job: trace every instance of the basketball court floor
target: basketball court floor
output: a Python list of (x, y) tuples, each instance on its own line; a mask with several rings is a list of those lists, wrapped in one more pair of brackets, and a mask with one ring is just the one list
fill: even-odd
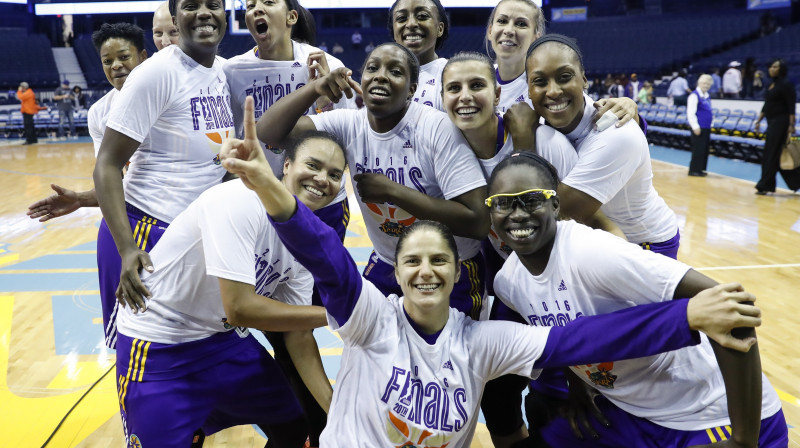
[[(124, 447), (113, 371), (114, 353), (103, 346), (95, 248), (100, 213), (98, 209), (82, 209), (72, 215), (41, 223), (26, 216), (27, 205), (51, 194), (51, 182), (75, 190), (91, 189), (94, 158), (91, 142), (79, 141), (75, 143), (55, 142), (29, 146), (0, 145), (0, 187), (4, 192), (0, 207), (0, 445), (11, 447), (41, 447), (58, 426), (48, 447)], [(688, 153), (664, 148), (651, 147), (656, 188), (679, 217), (681, 233), (680, 259), (720, 282), (739, 281), (756, 296), (763, 313), (763, 325), (758, 331), (763, 370), (779, 393), (790, 428), (791, 447), (800, 447), (800, 292), (800, 195), (784, 190), (767, 197), (753, 195), (759, 167), (744, 162), (711, 158), (708, 178), (687, 177)], [(251, 425), (228, 429), (206, 439), (206, 447), (263, 447), (264, 439)], [(346, 244), (359, 265), (365, 265), (371, 248), (360, 213), (354, 203)], [(324, 328), (315, 331), (328, 377), (335, 380), (343, 347), (335, 333)], [(473, 447), (491, 447), (485, 426), (480, 425)], [(68, 418), (58, 425), (72, 408)]]

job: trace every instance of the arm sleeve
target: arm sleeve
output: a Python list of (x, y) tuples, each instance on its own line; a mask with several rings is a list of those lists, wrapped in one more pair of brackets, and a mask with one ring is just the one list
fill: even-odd
[(444, 198), (448, 200), (486, 185), (486, 181), (481, 167), (474, 153), (460, 131), (445, 117), (443, 112), (436, 112), (443, 115), (436, 126), (429, 130), (433, 138), (429, 150), (433, 152), (433, 165), (437, 181), (441, 188)]
[(135, 68), (128, 77), (109, 111), (107, 126), (141, 143), (145, 140), (155, 122), (164, 112), (168, 106), (173, 88), (170, 88), (170, 72), (155, 61), (148, 61)]
[(560, 327), (552, 327), (542, 354), (534, 364), (534, 368), (539, 368), (591, 364), (606, 360), (621, 360), (647, 356), (699, 344), (700, 340), (699, 333), (688, 329), (687, 310), (688, 299), (680, 299), (664, 303), (642, 305), (607, 314), (580, 318)]
[(687, 121), (692, 129), (700, 129), (700, 128), (696, 114), (697, 112), (698, 98), (696, 94), (691, 94), (688, 96), (686, 110)]
[(352, 314), (362, 289), (362, 278), (354, 261), (343, 245), (336, 232), (326, 225), (303, 204), (297, 200), (297, 212), (286, 222), (276, 222), (269, 218), (283, 243), (295, 257), (299, 263), (309, 269), (319, 290), (324, 305), (327, 311), (337, 322), (341, 326), (345, 324)]
[(202, 204), (202, 209), (198, 215), (203, 250), (205, 258), (207, 275), (248, 284), (255, 285), (254, 250), (258, 232), (264, 230), (259, 222), (263, 217), (253, 211), (253, 207), (260, 208), (255, 195), (248, 191), (232, 203), (228, 201), (229, 206), (223, 207), (215, 207), (216, 201), (211, 201), (201, 196)]
[(627, 124), (620, 128), (612, 127), (596, 135), (588, 137), (593, 139), (581, 151), (576, 165), (563, 182), (571, 187), (584, 192), (603, 204), (611, 200), (629, 181), (638, 167), (643, 154), (647, 149), (647, 142), (643, 135), (638, 129), (634, 129), (635, 124)]

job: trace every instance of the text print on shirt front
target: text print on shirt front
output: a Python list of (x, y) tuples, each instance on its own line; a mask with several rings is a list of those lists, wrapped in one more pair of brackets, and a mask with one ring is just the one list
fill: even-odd
[[(197, 131), (201, 130), (206, 131), (220, 129), (233, 128), (233, 118), (230, 106), (230, 96), (214, 95), (202, 95), (190, 99), (190, 107), (193, 123), (193, 129)], [(199, 120), (200, 115), (203, 117), (204, 124), (202, 130)]]
[(542, 307), (546, 314), (537, 314), (533, 305), (530, 305), (532, 313), (526, 316), (532, 326), (542, 326), (546, 327), (559, 326), (564, 326), (571, 321), (584, 315), (582, 312), (575, 313), (573, 317), (570, 317), (571, 308), (567, 300), (560, 301), (555, 299), (553, 302), (556, 308), (553, 312), (548, 312), (550, 311), (546, 302), (542, 301)]
[[(267, 256), (271, 250), (268, 248), (261, 254), (255, 254), (256, 279), (255, 284), (255, 289), (258, 294), (269, 297), (273, 294), (278, 284), (286, 282), (290, 278), (288, 274), (291, 270), (291, 265), (281, 272), (279, 266), (281, 259), (276, 259), (271, 263)], [(273, 286), (271, 290), (267, 290), (271, 285)]]
[[(292, 86), (289, 82), (281, 83), (280, 82), (273, 84), (269, 82), (269, 76), (265, 76), (265, 84), (258, 83), (255, 79), (253, 85), (247, 88), (245, 94), (247, 96), (252, 96), (254, 100), (254, 105), (255, 119), (258, 120), (263, 114), (267, 110), (276, 102), (293, 91)], [(298, 90), (306, 84), (302, 82), (294, 85), (294, 90)], [(293, 82), (296, 75), (291, 74), (290, 78)], [(307, 115), (309, 111), (307, 110), (303, 115)], [(278, 75), (279, 81), (282, 75)]]
[[(466, 406), (467, 398), (466, 390), (461, 387), (450, 389), (446, 377), (442, 388), (437, 382), (424, 383), (405, 369), (394, 366), (381, 400), (388, 404), (393, 403), (392, 411), (400, 417), (410, 423), (416, 425), (421, 425), (431, 430), (439, 430), (445, 432), (458, 432), (465, 427), (469, 419), (467, 411), (470, 407)], [(454, 413), (451, 409), (451, 403), (454, 408)]]

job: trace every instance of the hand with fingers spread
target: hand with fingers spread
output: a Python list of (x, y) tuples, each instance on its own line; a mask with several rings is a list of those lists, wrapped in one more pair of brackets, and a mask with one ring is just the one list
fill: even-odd
[[(605, 113), (609, 111), (620, 120), (616, 123), (616, 127), (620, 127), (632, 119), (635, 119), (637, 123), (639, 122), (638, 113), (638, 106), (632, 99), (625, 97), (620, 98), (616, 98), (600, 99), (593, 104), (597, 111), (592, 119), (594, 127), (597, 128), (598, 122)], [(604, 129), (597, 129), (601, 131)]]
[(757, 327), (761, 325), (761, 310), (753, 305), (756, 297), (745, 291), (740, 283), (729, 283), (718, 285), (700, 292), (690, 300), (687, 309), (687, 316), (690, 328), (704, 332), (709, 337), (724, 347), (743, 352), (747, 352), (757, 341), (755, 337), (740, 339), (731, 334), (734, 329), (744, 327)]
[(327, 62), (326, 53), (320, 50), (310, 52), (307, 59), (307, 64), (309, 72), (309, 79), (314, 80), (329, 74), (330, 70)]
[(352, 177), (356, 184), (356, 188), (362, 201), (366, 203), (378, 203), (393, 202), (394, 198), (393, 191), (399, 184), (393, 181), (383, 174), (373, 173), (359, 173)]
[(56, 217), (64, 216), (69, 214), (84, 206), (97, 206), (96, 197), (93, 190), (85, 192), (76, 192), (51, 183), (51, 187), (56, 193), (29, 206), (27, 214), (31, 219), (35, 219), (39, 218), (39, 222), (44, 222)]
[(155, 272), (150, 257), (148, 253), (134, 246), (133, 248), (120, 254), (122, 265), (119, 284), (116, 291), (116, 296), (121, 305), (130, 307), (135, 314), (139, 311), (145, 312), (147, 308), (146, 300), (152, 297), (151, 293), (142, 282), (140, 274), (142, 267), (150, 273)]
[(610, 427), (610, 423), (602, 413), (594, 401), (601, 393), (581, 380), (571, 369), (564, 369), (568, 382), (568, 398), (559, 408), (559, 413), (562, 417), (566, 418), (574, 435), (580, 440), (585, 440), (584, 433), (593, 439), (598, 439), (599, 435), (589, 421), (588, 416), (590, 414), (594, 416), (600, 423), (607, 427)]
[(271, 185), (276, 179), (266, 159), (257, 136), (256, 125), (254, 114), (254, 99), (249, 95), (245, 100), (244, 117), (244, 140), (230, 138), (224, 141), (220, 151), (220, 158), (224, 167), (231, 173), (237, 175), (249, 189), (254, 190)]
[(361, 96), (362, 92), (359, 84), (351, 78), (352, 71), (345, 67), (341, 67), (312, 81), (316, 92), (319, 95), (328, 97), (332, 102), (337, 103), (344, 95), (348, 98), (354, 98), (354, 93)]

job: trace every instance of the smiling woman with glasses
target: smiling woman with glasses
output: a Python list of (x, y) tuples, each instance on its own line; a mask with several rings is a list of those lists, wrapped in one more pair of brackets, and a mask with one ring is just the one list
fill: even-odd
[[(753, 298), (737, 282), (721, 285), (684, 264), (668, 257), (648, 251), (603, 231), (595, 230), (571, 220), (558, 220), (560, 210), (559, 181), (555, 168), (538, 155), (522, 152), (507, 158), (496, 167), (489, 182), (489, 196), (485, 202), (490, 209), (493, 228), (513, 251), (495, 279), (495, 295), (502, 303), (498, 310), (498, 318), (526, 322), (535, 327), (559, 327), (586, 316), (594, 316), (655, 302), (668, 302), (677, 298), (711, 294), (725, 300), (735, 297)], [(684, 447), (717, 442), (709, 436), (714, 431), (747, 446), (787, 446), (788, 432), (777, 395), (761, 372), (757, 345), (744, 356), (738, 356), (726, 349), (704, 340), (700, 345), (644, 358), (569, 367), (570, 387), (593, 388), (602, 395), (595, 403), (610, 423), (610, 428), (592, 416), (593, 423), (584, 432), (592, 443), (584, 446), (652, 446), (647, 441), (658, 440), (661, 447)], [(537, 392), (529, 394), (526, 400), (527, 419), (542, 428), (531, 432), (551, 446), (582, 446), (566, 418), (558, 416), (558, 400)], [(564, 382), (558, 371), (545, 370), (539, 380), (558, 385)], [(518, 395), (508, 392), (507, 408), (519, 410)], [(631, 344), (646, 343), (649, 337), (643, 333), (627, 342)], [(754, 332), (737, 330), (733, 334), (754, 336)], [(522, 421), (521, 415), (509, 417), (509, 421)]]

